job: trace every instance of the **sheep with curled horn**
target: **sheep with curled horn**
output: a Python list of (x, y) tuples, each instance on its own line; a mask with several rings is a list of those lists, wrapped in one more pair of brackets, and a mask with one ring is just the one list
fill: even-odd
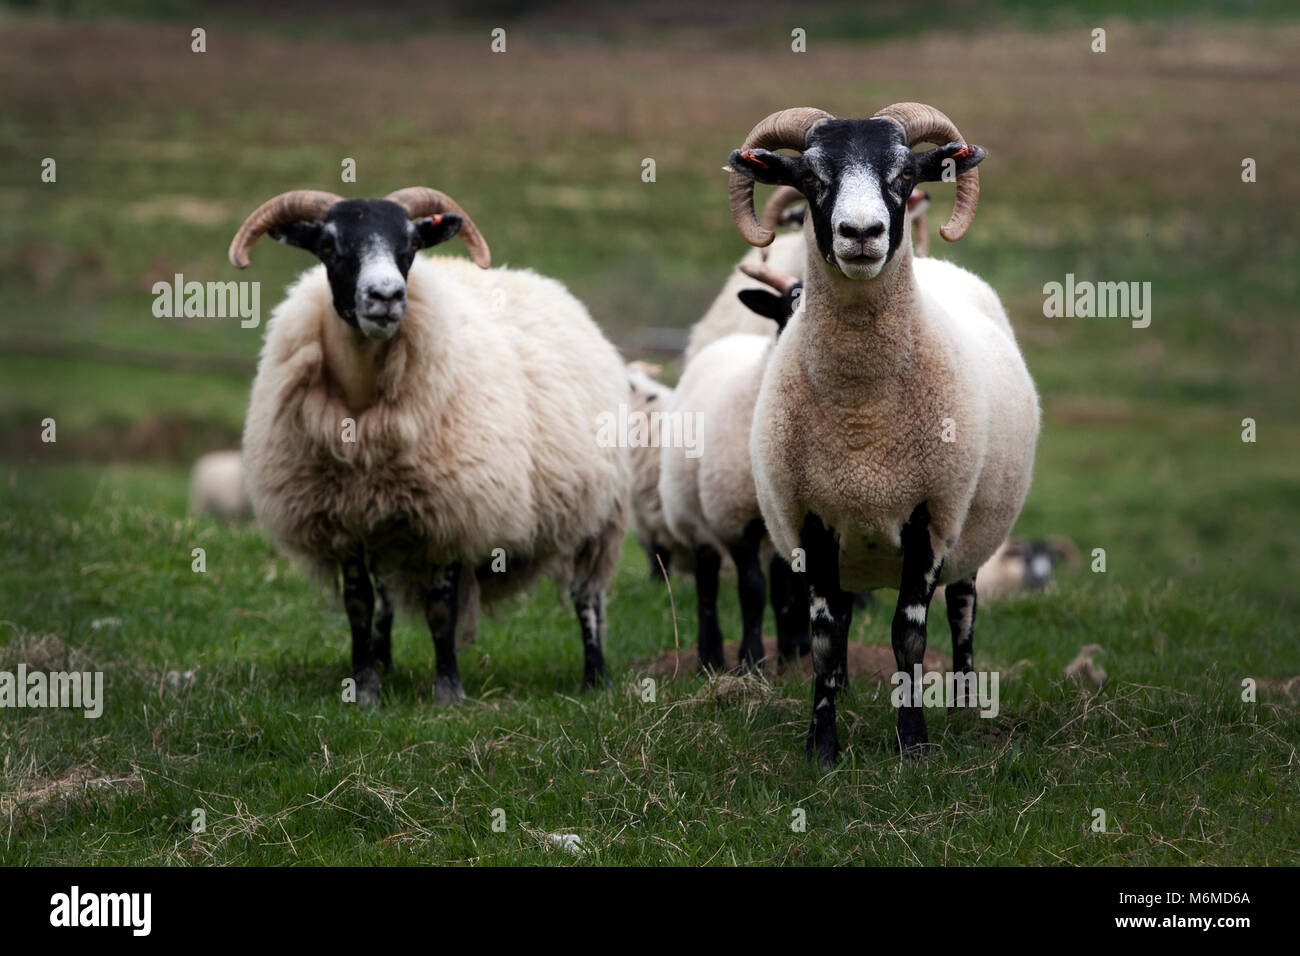
[[(437, 652), (434, 700), (446, 704), (464, 697), (456, 650), (474, 635), (480, 605), (520, 591), (545, 574), (568, 587), (584, 648), (583, 688), (594, 685), (604, 672), (605, 597), (625, 530), (629, 481), (626, 448), (598, 441), (598, 422), (629, 398), (623, 363), (582, 306), (560, 283), (528, 271), (492, 267), (488, 245), (469, 215), (449, 196), (428, 187), (410, 187), (378, 200), (346, 200), (326, 191), (298, 190), (269, 199), (250, 215), (231, 242), (229, 258), (240, 269), (248, 265), (251, 246), (264, 234), (314, 254), (321, 262), (298, 278), (269, 321), (244, 427), (243, 455), (249, 495), (257, 518), (276, 540), (330, 582), (342, 577), (342, 596), (352, 635), (352, 671), (358, 702), (378, 702), (380, 666), (391, 670), (392, 605), (399, 602), (426, 620)], [(420, 255), (459, 234), (473, 259)]]
[[(764, 228), (775, 232), (775, 240), (767, 247), (752, 249), (739, 261), (719, 293), (704, 315), (691, 328), (685, 355), (687, 363), (708, 344), (735, 331), (773, 336), (776, 329), (758, 317), (768, 317), (765, 312), (755, 314), (752, 305), (759, 298), (746, 294), (762, 291), (762, 287), (749, 280), (758, 278), (748, 270), (761, 266), (802, 281), (806, 251), (802, 227), (806, 211), (806, 199), (796, 188), (783, 186), (773, 191), (765, 203), (761, 218)], [(929, 194), (917, 188), (909, 199), (907, 217), (912, 229), (915, 252), (919, 256), (926, 256), (929, 247), (925, 213), (930, 199)], [(738, 298), (745, 307), (737, 307)]]
[[(918, 183), (942, 181), (947, 167), (956, 171), (955, 208), (939, 234), (950, 243), (963, 237), (975, 219), (983, 148), (967, 142), (947, 116), (928, 105), (899, 102), (866, 119), (839, 119), (813, 107), (781, 110), (760, 121), (730, 157), (732, 214), (741, 236), (758, 248), (776, 238), (753, 214), (754, 182), (793, 186), (809, 200), (803, 231), (807, 250), (801, 306), (773, 347), (756, 401), (749, 446), (761, 515), (777, 549), (806, 559), (815, 682), (806, 753), (830, 767), (840, 751), (835, 703), (845, 684), (852, 591), (888, 587), (900, 589), (890, 633), (904, 693), (897, 717), (897, 741), (910, 757), (929, 742), (916, 676), (926, 648), (928, 611), (936, 585), (946, 584), (955, 669), (971, 687), (977, 570), (1009, 535), (1031, 481), (1040, 416), (1037, 394), (997, 294), (978, 278), (948, 263), (939, 270), (914, 257), (906, 226), (906, 202)], [(913, 153), (920, 142), (937, 148)]]

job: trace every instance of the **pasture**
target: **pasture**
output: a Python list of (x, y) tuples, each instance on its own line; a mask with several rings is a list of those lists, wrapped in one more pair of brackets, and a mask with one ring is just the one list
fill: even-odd
[[(1300, 91), (1300, 21), (1282, 4), (1261, 4), (1249, 18), (1208, 4), (1139, 4), (1130, 20), (1115, 5), (1078, 2), (1047, 19), (1008, 3), (978, 22), (958, 3), (853, 15), (830, 5), (807, 17), (808, 53), (789, 52), (790, 13), (737, 23), (664, 15), (650, 24), (502, 13), (509, 49), (490, 53), (487, 21), (316, 18), (304, 33), (290, 20), (206, 19), (207, 53), (192, 53), (185, 5), (163, 5), (164, 15), (110, 18), (93, 3), (60, 18), (39, 7), (0, 10), (0, 511), (0, 667), (104, 672), (104, 712), (0, 710), (0, 862), (7, 864), (1300, 864), (1300, 468), (1296, 384), (1300, 179), (1281, 116)], [(935, 249), (986, 278), (1003, 298), (1042, 398), (1044, 419), (1033, 486), (1016, 534), (1073, 537), (1086, 559), (1048, 592), (980, 605), (976, 666), (1002, 675), (998, 716), (931, 716), (932, 755), (916, 765), (897, 757), (887, 685), (860, 678), (841, 699), (842, 761), (828, 774), (803, 760), (810, 682), (797, 676), (668, 678), (652, 669), (661, 654), (696, 638), (690, 576), (655, 581), (630, 535), (609, 608), (609, 688), (580, 697), (581, 649), (573, 614), (548, 585), (487, 619), (460, 663), (469, 702), (448, 711), (432, 707), (433, 649), (424, 623), (399, 615), (382, 707), (368, 712), (340, 701), (349, 651), (345, 614), (255, 529), (186, 515), (187, 467), (200, 452), (237, 443), (262, 330), (228, 319), (156, 318), (153, 283), (236, 278), (224, 255), (233, 230), (263, 198), (300, 186), (374, 197), (413, 183), (443, 188), (472, 212), (500, 264), (527, 266), (565, 282), (630, 359), (644, 353), (648, 329), (689, 327), (745, 249), (728, 215), (722, 163), (755, 121), (781, 106), (813, 104), (847, 117), (905, 98), (936, 104), (987, 151), (979, 217), (965, 241)], [(1152, 322), (1043, 316), (1043, 284), (1067, 278), (1152, 283)], [(265, 242), (244, 279), (260, 280), (262, 320), (309, 257)], [(888, 646), (892, 591), (854, 617), (853, 642)], [(1108, 675), (1100, 689), (1065, 680), (1061, 670), (1089, 643)], [(723, 624), (731, 659), (740, 622), (734, 587), (723, 581)], [(584, 856), (554, 851), (553, 833), (579, 835)], [(946, 217), (953, 190), (938, 185), (931, 219)], [(929, 646), (948, 654), (947, 629), (933, 619)], [(1089, 50), (1092, 27), (1107, 29), (1107, 52)], [(57, 159), (57, 182), (41, 182), (42, 158)], [(344, 158), (356, 160), (357, 183), (339, 183)], [(1245, 157), (1256, 160), (1257, 182), (1241, 181)], [(41, 441), (44, 419), (57, 422), (57, 441)]]

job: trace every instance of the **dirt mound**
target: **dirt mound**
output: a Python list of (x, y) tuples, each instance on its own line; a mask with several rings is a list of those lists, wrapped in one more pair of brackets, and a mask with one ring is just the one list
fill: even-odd
[[(885, 645), (865, 645), (850, 642), (848, 646), (848, 672), (850, 679), (884, 682), (895, 672), (896, 667), (892, 648)], [(695, 647), (666, 651), (651, 662), (649, 672), (657, 676), (693, 676), (698, 673), (698, 654)], [(925, 670), (947, 670), (948, 659), (935, 651), (927, 650), (924, 660)], [(792, 665), (801, 677), (812, 677), (812, 657), (804, 657), (794, 664), (771, 672), (786, 674)], [(774, 664), (776, 660), (776, 643), (773, 637), (763, 637), (765, 658)], [(724, 645), (725, 660), (730, 663), (737, 661), (738, 646), (735, 642)]]

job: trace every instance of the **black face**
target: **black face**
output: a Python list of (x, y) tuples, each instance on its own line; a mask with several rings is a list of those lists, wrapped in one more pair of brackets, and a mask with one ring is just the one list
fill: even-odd
[(899, 125), (884, 119), (828, 120), (815, 127), (801, 156), (793, 157), (762, 149), (731, 152), (730, 168), (761, 183), (793, 186), (806, 196), (820, 256), (850, 278), (874, 278), (894, 255), (902, 241), (906, 222), (908, 198), (917, 183), (954, 179), (981, 163), (986, 153), (981, 147), (954, 142), (922, 153), (913, 153), (906, 145)]
[(343, 200), (331, 207), (322, 221), (294, 223), (267, 233), (274, 239), (306, 250), (317, 256), (325, 266), (336, 311), (345, 322), (372, 338), (389, 338), (394, 333), (406, 307), (406, 278), (417, 250), (441, 244), (456, 235), (463, 223), (460, 215), (443, 214), (411, 221), (401, 205), (387, 200)]
[(780, 294), (761, 289), (745, 289), (737, 293), (739, 299), (750, 310), (761, 316), (774, 320), (778, 327), (778, 336), (784, 329), (789, 319), (797, 309), (803, 292), (803, 283), (800, 281), (793, 284), (790, 289)]

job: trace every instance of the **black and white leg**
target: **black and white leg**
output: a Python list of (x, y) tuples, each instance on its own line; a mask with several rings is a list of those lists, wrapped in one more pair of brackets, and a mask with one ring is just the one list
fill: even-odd
[(841, 589), (839, 575), (839, 545), (833, 531), (825, 526), (818, 516), (810, 514), (805, 520), (799, 541), (806, 554), (814, 680), (813, 712), (806, 745), (806, 755), (810, 761), (815, 751), (822, 767), (829, 770), (839, 753), (835, 703), (837, 693), (847, 685), (847, 638), (853, 612), (853, 594)]
[(603, 648), (603, 638), (606, 624), (605, 615), (605, 597), (603, 589), (589, 588), (573, 594), (573, 605), (580, 625), (584, 656), (584, 668), (581, 690), (585, 692), (593, 688), (605, 678), (605, 667)]
[(394, 614), (393, 607), (387, 589), (377, 575), (374, 580), (375, 600), (375, 614), (371, 640), (372, 658), (375, 663), (384, 667), (385, 672), (391, 674), (393, 670), (391, 646), (391, 633)]
[(807, 587), (802, 585), (802, 575), (796, 574), (788, 563), (778, 554), (774, 554), (769, 565), (770, 598), (776, 623), (778, 655), (778, 662), (795, 660), (810, 653), (811, 647), (809, 632), (809, 599)]
[[(931, 520), (927, 506), (922, 502), (914, 511), (902, 528), (901, 541), (903, 556), (898, 601), (892, 622), (891, 635), (897, 669), (909, 677), (913, 689), (919, 691), (919, 685), (915, 680), (926, 650), (928, 610), (945, 557), (935, 553), (930, 527)], [(914, 697), (899, 709), (897, 731), (899, 746), (905, 754), (914, 755), (928, 743), (926, 724), (919, 700)]]
[(352, 634), (352, 664), (357, 703), (372, 705), (379, 703), (380, 681), (375, 669), (372, 642), (372, 622), (374, 607), (374, 595), (363, 549), (359, 547), (340, 557), (344, 603)]
[(426, 599), (426, 618), (434, 644), (436, 658), (435, 669), (434, 700), (436, 705), (451, 705), (465, 697), (459, 674), (455, 642), (458, 613), (459, 574), (474, 572), (470, 570), (463, 572), (459, 564), (436, 569)]
[(722, 671), (724, 664), (722, 635), (719, 624), (717, 608), (721, 554), (710, 545), (704, 544), (696, 547), (694, 551), (698, 625), (698, 654), (700, 667), (705, 670)]
[(765, 605), (765, 580), (761, 564), (760, 549), (765, 530), (761, 518), (753, 521), (747, 526), (741, 539), (729, 545), (729, 551), (737, 569), (738, 591), (742, 617), (742, 632), (738, 655), (738, 666), (758, 668), (764, 655), (762, 643), (762, 628)]
[[(953, 658), (953, 670), (960, 675), (973, 674), (973, 635), (977, 606), (975, 575), (971, 574), (968, 578), (946, 585), (947, 614), (952, 636)], [(966, 692), (969, 686), (969, 678), (958, 683), (954, 705), (959, 708), (967, 705)]]

